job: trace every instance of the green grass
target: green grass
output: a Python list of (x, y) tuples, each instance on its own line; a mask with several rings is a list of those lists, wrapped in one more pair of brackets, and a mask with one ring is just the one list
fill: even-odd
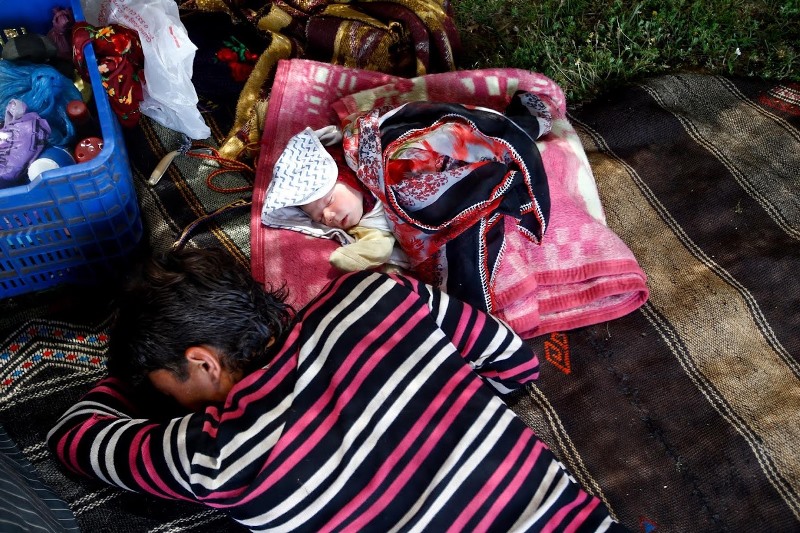
[(571, 106), (578, 106), (605, 92), (648, 76), (669, 72), (693, 71), (714, 74), (756, 76), (773, 79), (800, 81), (800, 0), (643, 0), (453, 0), (456, 23), (462, 38), (461, 68), (515, 67), (538, 71), (550, 77), (564, 88)]

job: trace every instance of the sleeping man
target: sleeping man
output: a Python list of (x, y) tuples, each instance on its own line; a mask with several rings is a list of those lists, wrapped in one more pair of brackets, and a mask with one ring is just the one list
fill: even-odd
[[(148, 262), (127, 285), (112, 332), (109, 360), (110, 374), (63, 415), (47, 437), (51, 449), (69, 470), (124, 488), (165, 498), (196, 501), (228, 513), (234, 519), (254, 531), (608, 531), (621, 529), (601, 501), (581, 490), (530, 428), (501, 400), (501, 395), (538, 377), (538, 361), (522, 341), (501, 322), (424, 284), (404, 277), (368, 272), (351, 273), (334, 281), (294, 317), (279, 291), (266, 291), (221, 251), (186, 249)], [(137, 382), (148, 383), (186, 408), (187, 414), (166, 420), (145, 417), (132, 393)]]

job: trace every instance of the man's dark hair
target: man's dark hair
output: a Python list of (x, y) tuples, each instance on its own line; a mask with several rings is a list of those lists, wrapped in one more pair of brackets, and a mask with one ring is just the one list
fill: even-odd
[(248, 372), (266, 364), (270, 352), (279, 346), (281, 340), (288, 331), (294, 312), (286, 302), (286, 289), (265, 289), (254, 280), (248, 271), (222, 250), (183, 248), (145, 261), (126, 282), (118, 301), (116, 317), (111, 332), (108, 367), (111, 373), (136, 385), (143, 384), (150, 372), (160, 369), (171, 370), (181, 381), (188, 378), (185, 350), (190, 346), (209, 345), (222, 352), (222, 362), (228, 370)]

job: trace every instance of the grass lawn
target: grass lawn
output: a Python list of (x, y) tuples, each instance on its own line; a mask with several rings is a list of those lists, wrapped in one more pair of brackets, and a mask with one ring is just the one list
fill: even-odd
[(460, 64), (461, 68), (519, 67), (544, 73), (562, 86), (572, 107), (578, 106), (609, 90), (645, 77), (662, 73), (692, 71), (713, 74), (739, 75), (800, 81), (800, 0), (453, 0), (456, 23), (461, 35), (463, 47)]

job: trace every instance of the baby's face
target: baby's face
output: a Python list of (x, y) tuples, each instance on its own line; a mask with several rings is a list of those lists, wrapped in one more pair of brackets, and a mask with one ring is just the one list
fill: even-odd
[(363, 195), (360, 191), (340, 182), (336, 182), (333, 187), (324, 197), (299, 207), (315, 221), (330, 227), (340, 228), (346, 230), (358, 224), (363, 215)]

